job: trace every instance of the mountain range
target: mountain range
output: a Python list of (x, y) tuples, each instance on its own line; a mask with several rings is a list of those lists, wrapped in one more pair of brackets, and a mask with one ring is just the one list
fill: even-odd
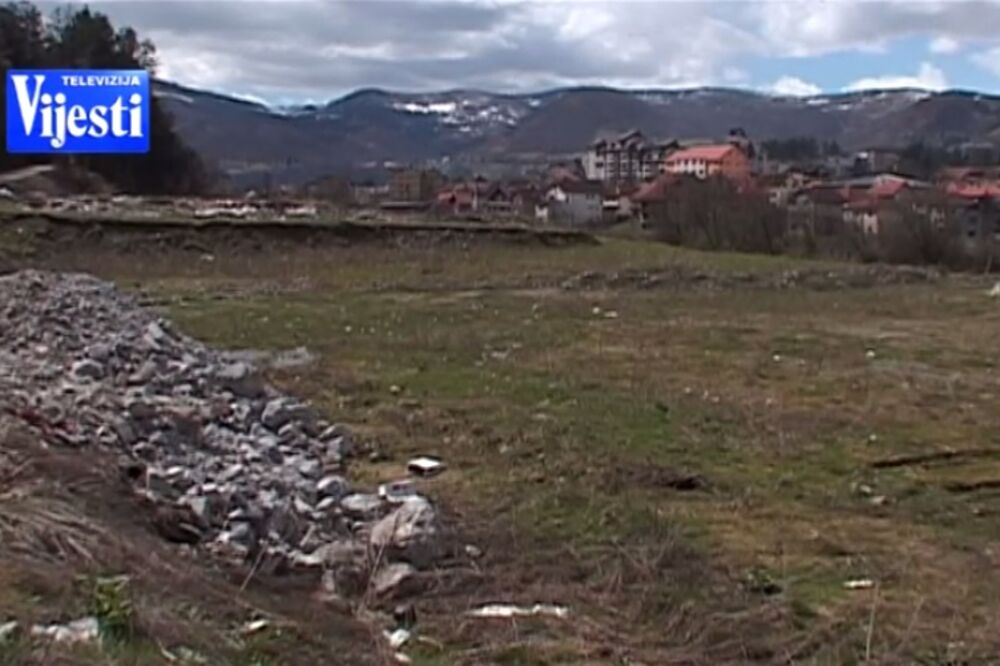
[(900, 147), (918, 140), (939, 145), (984, 141), (1000, 146), (1000, 97), (965, 91), (930, 92), (915, 90), (871, 91), (803, 97), (777, 96), (735, 89), (705, 88), (682, 90), (623, 90), (607, 88), (564, 88), (533, 94), (515, 95), (463, 90), (428, 93), (400, 93), (367, 88), (322, 105), (274, 107), (158, 80), (153, 91), (172, 114), (180, 134), (211, 163), (235, 181), (301, 182), (326, 174), (358, 174), (376, 171), (387, 162), (404, 163), (432, 161), (447, 165), (523, 164), (561, 158), (581, 152), (600, 134), (637, 128), (653, 139), (724, 137), (731, 128), (740, 127), (754, 140), (808, 136), (821, 140), (836, 140), (843, 148)]

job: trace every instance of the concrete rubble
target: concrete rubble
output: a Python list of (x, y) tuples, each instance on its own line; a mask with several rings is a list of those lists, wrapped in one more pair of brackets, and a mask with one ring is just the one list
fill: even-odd
[(31, 628), (31, 636), (46, 638), (58, 643), (88, 643), (96, 641), (100, 635), (100, 624), (96, 617), (86, 617), (64, 624), (36, 625)]
[(293, 568), (316, 568), (331, 581), (352, 581), (363, 590), (365, 579), (378, 582), (379, 592), (388, 594), (443, 554), (443, 537), (433, 502), (409, 488), (382, 495), (351, 487), (344, 466), (355, 442), (345, 426), (327, 421), (306, 404), (267, 385), (244, 358), (215, 350), (176, 332), (171, 325), (110, 284), (86, 275), (24, 271), (0, 277), (0, 413), (9, 413), (34, 430), (48, 446), (109, 450), (118, 455), (121, 471), (135, 493), (155, 506), (159, 532), (168, 539), (193, 544), (234, 562), (254, 562), (258, 570), (278, 573)]

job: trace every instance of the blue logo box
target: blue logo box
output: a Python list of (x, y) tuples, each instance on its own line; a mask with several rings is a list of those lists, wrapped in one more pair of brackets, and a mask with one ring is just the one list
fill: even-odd
[(58, 154), (101, 153), (145, 153), (149, 151), (149, 125), (150, 93), (148, 72), (144, 70), (9, 70), (6, 79), (6, 129), (7, 151), (11, 153), (54, 153)]

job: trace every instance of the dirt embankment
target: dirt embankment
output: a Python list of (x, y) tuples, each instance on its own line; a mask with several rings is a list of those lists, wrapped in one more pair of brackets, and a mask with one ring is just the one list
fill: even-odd
[[(423, 222), (419, 223), (385, 221), (360, 223), (350, 222), (325, 223), (309, 221), (251, 222), (228, 220), (193, 221), (181, 219), (129, 220), (78, 217), (46, 213), (15, 213), (0, 217), (0, 231), (8, 240), (7, 263), (15, 262), (17, 254), (45, 257), (68, 251), (111, 250), (137, 254), (181, 250), (207, 255), (271, 252), (300, 248), (345, 247), (363, 244), (397, 247), (469, 246), (494, 243), (535, 246), (562, 246), (597, 242), (590, 234), (576, 230), (541, 229), (518, 225), (495, 225), (468, 223)], [(0, 257), (4, 252), (0, 242)]]

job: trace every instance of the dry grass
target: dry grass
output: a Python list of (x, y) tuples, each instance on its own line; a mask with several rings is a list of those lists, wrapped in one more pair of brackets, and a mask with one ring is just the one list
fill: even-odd
[[(814, 266), (780, 258), (710, 255), (617, 239), (597, 247), (351, 247), (228, 256), (219, 250), (212, 261), (168, 254), (141, 262), (114, 252), (65, 258), (73, 267), (95, 271), (146, 293), (194, 335), (223, 346), (279, 349), (305, 345), (321, 357), (317, 365), (274, 373), (275, 382), (309, 397), (356, 428), (381, 461), (359, 464), (351, 473), (369, 483), (397, 478), (411, 453), (441, 454), (450, 465), (445, 475), (424, 483), (468, 542), (486, 553), (448, 563), (418, 606), (423, 639), (408, 648), (417, 664), (993, 663), (1000, 654), (997, 493), (987, 482), (1000, 476), (992, 456), (941, 453), (1000, 450), (996, 361), (990, 353), (1000, 328), (1000, 310), (974, 279), (853, 289), (783, 289), (699, 280), (645, 289), (629, 284), (584, 290), (561, 290), (560, 283), (589, 269), (610, 273), (641, 270), (765, 275)], [(488, 622), (463, 616), (465, 609), (491, 601), (565, 603), (570, 618)], [(876, 589), (848, 591), (845, 581), (872, 578)]]

